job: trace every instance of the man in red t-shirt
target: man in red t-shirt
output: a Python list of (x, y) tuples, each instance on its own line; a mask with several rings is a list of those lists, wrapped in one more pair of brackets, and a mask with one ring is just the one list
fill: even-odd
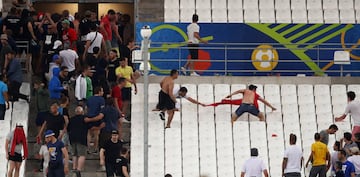
[(62, 40), (64, 47), (65, 51), (67, 49), (71, 49), (76, 51), (76, 47), (77, 35), (75, 29), (71, 28), (70, 25), (70, 21), (66, 19), (62, 21), (63, 32), (62, 35)]
[(112, 33), (111, 22), (115, 20), (116, 14), (114, 10), (113, 9), (109, 9), (107, 15), (106, 15), (101, 19), (100, 26), (100, 31), (103, 36), (104, 40), (105, 40), (106, 48), (108, 52), (110, 51), (112, 47), (111, 48)]
[(117, 85), (116, 85), (112, 88), (112, 92), (111, 95), (114, 99), (114, 103), (116, 108), (119, 112), (119, 114), (123, 114), (121, 112), (123, 104), (122, 101), (122, 94), (121, 90), (126, 84), (126, 79), (122, 77), (119, 77), (117, 81)]

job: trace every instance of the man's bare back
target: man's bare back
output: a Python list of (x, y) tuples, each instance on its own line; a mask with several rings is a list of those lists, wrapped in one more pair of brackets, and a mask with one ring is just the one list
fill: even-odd
[(160, 83), (161, 89), (164, 93), (168, 94), (173, 92), (174, 82), (173, 78), (170, 76), (165, 77)]
[(255, 94), (255, 92), (251, 90), (245, 89), (243, 93), (242, 103), (249, 104), (254, 104)]

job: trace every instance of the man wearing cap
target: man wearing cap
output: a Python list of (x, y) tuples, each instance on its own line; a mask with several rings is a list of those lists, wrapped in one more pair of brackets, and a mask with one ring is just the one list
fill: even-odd
[(225, 98), (229, 98), (233, 95), (238, 94), (243, 94), (242, 103), (232, 115), (231, 118), (232, 123), (236, 121), (243, 113), (247, 112), (253, 115), (258, 117), (260, 121), (265, 121), (265, 118), (263, 113), (259, 111), (257, 102), (258, 100), (264, 103), (264, 104), (272, 109), (273, 112), (277, 109), (275, 107), (271, 105), (271, 104), (261, 97), (256, 93), (257, 86), (253, 85), (249, 85), (248, 89), (243, 89), (233, 92)]
[(347, 160), (353, 164), (355, 168), (355, 173), (356, 177), (359, 177), (360, 175), (360, 156), (359, 152), (360, 152), (358, 147), (354, 147), (350, 148), (350, 150), (352, 154), (352, 156), (348, 157), (348, 159)]
[(62, 62), (62, 61), (59, 55), (58, 54), (54, 54), (52, 57), (52, 62), (49, 63), (49, 70), (47, 74), (47, 79), (50, 81), (52, 79), (53, 75), (53, 69), (55, 68), (59, 68)]
[(6, 34), (1, 34), (0, 38), (2, 47), (0, 51), (0, 71), (1, 73), (5, 73), (6, 72), (7, 62), (6, 64), (6, 59), (5, 55), (10, 51), (12, 51), (12, 49), (8, 42), (8, 38)]
[(63, 29), (62, 34), (62, 40), (64, 45), (64, 49), (72, 49), (76, 51), (76, 47), (77, 35), (75, 29), (71, 28), (70, 27), (70, 21), (67, 19), (66, 19), (62, 21), (62, 25)]
[(248, 177), (261, 177), (263, 172), (265, 177), (269, 177), (268, 172), (266, 168), (266, 166), (263, 160), (258, 157), (258, 149), (256, 148), (251, 148), (250, 153), (251, 151), (251, 158), (245, 161), (245, 162), (241, 171), (241, 177), (245, 177), (245, 175)]
[(111, 23), (112, 22), (115, 20), (115, 16), (116, 14), (114, 10), (113, 9), (109, 9), (107, 15), (105, 15), (102, 19), (100, 23), (100, 31), (102, 34), (104, 38), (106, 46), (107, 51), (109, 52), (111, 49), (112, 32)]
[(64, 177), (68, 174), (69, 170), (68, 163), (69, 159), (68, 152), (65, 147), (63, 142), (59, 140), (55, 137), (55, 133), (51, 130), (47, 130), (45, 133), (45, 141), (46, 141), (50, 157), (50, 159), (48, 167), (48, 177)]
[(115, 175), (118, 176), (117, 171), (116, 173), (117, 166), (116, 159), (120, 158), (120, 151), (122, 147), (122, 143), (119, 141), (118, 130), (113, 130), (111, 133), (111, 139), (108, 140), (100, 150), (100, 165), (103, 166), (105, 165), (107, 177), (111, 177)]
[(63, 91), (68, 89), (68, 87), (67, 86), (63, 86), (60, 80), (59, 76), (60, 72), (60, 68), (56, 67), (53, 70), (53, 76), (50, 81), (49, 84), (48, 88), (50, 95), (50, 99), (51, 99), (56, 102), (61, 99), (61, 94)]

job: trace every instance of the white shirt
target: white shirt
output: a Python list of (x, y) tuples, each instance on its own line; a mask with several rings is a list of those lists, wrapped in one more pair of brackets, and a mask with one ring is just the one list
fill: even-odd
[(39, 151), (39, 154), (42, 155), (44, 160), (43, 165), (43, 170), (45, 173), (48, 166), (49, 162), (49, 160), (50, 156), (49, 158), (49, 152), (47, 146), (48, 145), (42, 145)]
[(83, 74), (80, 74), (76, 80), (75, 89), (75, 96), (77, 100), (82, 100), (86, 98), (86, 93), (87, 87), (86, 78), (81, 75)]
[(246, 160), (244, 164), (241, 172), (243, 172), (245, 173), (245, 177), (262, 177), (262, 174), (265, 169), (266, 171), (266, 167), (265, 164), (263, 160), (257, 157), (251, 157), (250, 159)]
[(360, 174), (360, 155), (353, 155), (349, 157), (348, 158), (347, 160), (351, 162), (355, 167), (355, 174)]
[(175, 98), (186, 98), (187, 100), (188, 96), (186, 95), (183, 97), (179, 95), (179, 92), (180, 88), (176, 88), (178, 89), (173, 89), (173, 94)]
[(199, 42), (199, 41), (196, 37), (195, 39), (194, 33), (197, 32), (199, 33), (200, 29), (199, 25), (196, 23), (191, 23), (191, 24), (187, 26), (187, 30), (188, 40), (189, 43), (198, 44)]
[(285, 170), (284, 168), (284, 173), (293, 173), (295, 172), (300, 173), (301, 171), (301, 160), (303, 156), (302, 150), (297, 146), (295, 145), (291, 145), (285, 150), (284, 154), (284, 158), (287, 158), (287, 164)]
[(55, 68), (59, 68), (59, 67), (56, 63), (52, 62), (50, 62), (49, 65), (49, 73), (48, 71), (49, 80), (51, 80), (53, 76), (53, 69)]
[(65, 49), (67, 50), (63, 50), (59, 52), (59, 54), (62, 59), (62, 66), (66, 66), (67, 67), (69, 72), (71, 72), (75, 70), (76, 69), (75, 66), (75, 61), (79, 58), (77, 53), (74, 50), (70, 49)]
[[(92, 42), (94, 40), (94, 41), (89, 47), (87, 51), (89, 53), (93, 53), (93, 48), (95, 47), (99, 47), (101, 50), (102, 39), (103, 41), (103, 35), (101, 33), (97, 32), (89, 32), (86, 36), (86, 41), (88, 41)], [(96, 35), (97, 33), (97, 37)], [(95, 38), (95, 40), (93, 39)]]
[(344, 114), (346, 115), (350, 113), (352, 118), (354, 122), (354, 126), (360, 126), (360, 102), (354, 100), (350, 102), (346, 107), (345, 112)]

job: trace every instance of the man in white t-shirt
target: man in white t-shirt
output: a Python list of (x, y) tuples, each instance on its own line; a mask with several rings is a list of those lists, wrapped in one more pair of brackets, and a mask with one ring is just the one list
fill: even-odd
[(83, 57), (83, 60), (85, 60), (87, 54), (93, 54), (93, 48), (98, 46), (101, 52), (102, 46), (105, 47), (107, 47), (106, 46), (103, 39), (103, 35), (99, 32), (98, 33), (96, 24), (92, 24), (90, 27), (90, 31), (86, 36), (86, 41), (84, 53), (82, 57)]
[(75, 75), (76, 68), (77, 69), (80, 65), (78, 59), (79, 57), (76, 51), (75, 51), (71, 49), (67, 49), (65, 50), (61, 50), (59, 53), (60, 57), (62, 58), (62, 62), (61, 66), (65, 66), (67, 67), (69, 72), (68, 77), (68, 79)]
[(339, 117), (336, 117), (335, 120), (337, 122), (344, 120), (350, 112), (353, 122), (352, 139), (355, 140), (355, 135), (356, 133), (360, 133), (360, 102), (354, 100), (356, 96), (356, 95), (353, 91), (349, 91), (348, 93), (347, 91), (348, 104), (346, 107), (344, 114)]
[[(188, 96), (187, 93), (188, 91), (186, 87), (181, 87), (177, 89), (173, 89), (173, 94), (175, 98), (184, 98), (191, 102), (191, 103), (196, 104), (203, 106), (207, 106), (206, 105)], [(179, 111), (180, 107), (180, 103), (178, 102), (176, 102), (175, 105), (175, 111)], [(160, 114), (161, 119), (165, 119), (165, 112), (161, 111)], [(152, 110), (154, 111), (160, 111), (160, 109), (156, 109), (158, 108), (154, 109)]]
[(258, 157), (258, 152), (257, 148), (251, 148), (251, 158), (245, 161), (245, 162), (241, 171), (241, 177), (262, 177), (262, 173), (263, 173), (265, 177), (269, 177), (268, 172), (266, 168), (266, 166), (263, 160)]
[(49, 162), (49, 158), (50, 158), (48, 149), (46, 144), (42, 145), (39, 151), (39, 154), (40, 158), (44, 160), (43, 163), (43, 173), (44, 177), (47, 177), (47, 170)]
[(188, 43), (189, 51), (191, 57), (189, 58), (184, 66), (185, 67), (181, 67), (182, 72), (186, 75), (187, 74), (186, 69), (189, 69), (192, 76), (200, 76), (195, 72), (194, 67), (194, 60), (198, 59), (199, 58), (198, 54), (199, 42), (206, 43), (208, 42), (202, 39), (201, 38), (199, 32), (200, 32), (200, 28), (198, 24), (197, 23), (199, 18), (197, 14), (194, 14), (192, 17), (192, 23), (187, 26)]
[(303, 159), (303, 153), (300, 147), (296, 146), (296, 144), (297, 138), (295, 134), (290, 134), (290, 145), (285, 151), (283, 160), (282, 165), (282, 176), (287, 177), (301, 177), (301, 171)]

